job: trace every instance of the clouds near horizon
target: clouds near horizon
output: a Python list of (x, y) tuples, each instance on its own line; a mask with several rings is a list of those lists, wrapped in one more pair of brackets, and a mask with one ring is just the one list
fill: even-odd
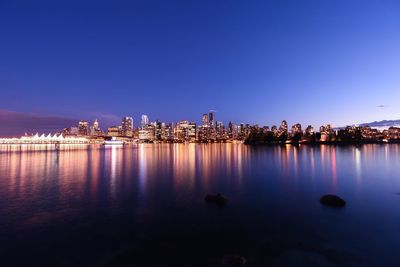
[(57, 116), (47, 116), (29, 113), (24, 113), (6, 110), (0, 110), (0, 136), (7, 136), (7, 137), (24, 135), (26, 133), (30, 134), (38, 132), (41, 133), (53, 133), (61, 131), (64, 128), (69, 127), (76, 124), (77, 120), (75, 119)]

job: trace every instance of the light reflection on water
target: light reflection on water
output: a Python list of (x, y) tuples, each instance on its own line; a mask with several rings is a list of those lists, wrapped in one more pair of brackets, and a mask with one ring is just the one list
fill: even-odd
[[(23, 232), (32, 238), (36, 230), (45, 226), (49, 229), (62, 225), (87, 225), (89, 234), (92, 226), (103, 222), (117, 231), (134, 231), (128, 227), (142, 227), (142, 233), (154, 231), (164, 224), (167, 231), (181, 231), (177, 228), (183, 222), (197, 226), (196, 231), (210, 228), (205, 218), (217, 215), (206, 209), (203, 202), (204, 193), (212, 192), (222, 192), (230, 198), (229, 204), (219, 216), (229, 215), (229, 219), (225, 222), (227, 229), (246, 229), (246, 243), (256, 244), (280, 231), (297, 236), (314, 231), (331, 245), (339, 243), (342, 248), (348, 246), (365, 262), (377, 263), (378, 259), (385, 258), (388, 265), (398, 263), (394, 250), (400, 243), (398, 232), (400, 197), (394, 193), (400, 192), (399, 145), (372, 145), (335, 147), (331, 146), (290, 146), (252, 147), (240, 144), (141, 144), (123, 147), (83, 146), (64, 146), (60, 152), (46, 146), (28, 148), (0, 146), (0, 229), (0, 233), (8, 237), (10, 243)], [(343, 212), (339, 212), (322, 209), (318, 202), (319, 196), (325, 193), (336, 193), (345, 197), (349, 204)], [(34, 237), (42, 242), (51, 239), (52, 230), (47, 230), (39, 237)], [(59, 240), (79, 242), (79, 237), (63, 237)], [(13, 250), (3, 242), (1, 249)], [(239, 243), (245, 242), (242, 237), (238, 237)], [(348, 244), (350, 232), (352, 245)], [(85, 256), (90, 260), (90, 252)], [(122, 243), (127, 241), (121, 238)]]

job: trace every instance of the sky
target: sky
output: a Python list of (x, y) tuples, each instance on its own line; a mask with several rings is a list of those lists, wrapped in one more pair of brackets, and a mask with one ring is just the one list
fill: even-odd
[(59, 120), (98, 119), (103, 125), (119, 123), (121, 116), (133, 116), (135, 126), (139, 123), (141, 114), (147, 114), (150, 119), (171, 122), (186, 119), (199, 122), (202, 114), (210, 110), (216, 110), (216, 120), (273, 125), (285, 118), (290, 124), (299, 123), (317, 126), (328, 123), (338, 126), (387, 119), (400, 119), (400, 1), (332, 0), (308, 1), (265, 0), (261, 1), (208, 0), (196, 1), (151, 1), (19, 1), (1, 0), (0, 5), (0, 110), (9, 115), (42, 116)]

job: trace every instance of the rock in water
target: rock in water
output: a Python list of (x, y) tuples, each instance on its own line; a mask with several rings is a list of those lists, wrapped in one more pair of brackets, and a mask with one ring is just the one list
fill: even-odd
[(346, 204), (345, 200), (336, 195), (335, 195), (327, 194), (329, 195), (324, 195), (320, 198), (320, 202), (321, 204), (330, 206), (335, 207), (344, 207)]
[(211, 203), (215, 203), (215, 204), (223, 206), (224, 205), (227, 203), (227, 198), (222, 195), (218, 193), (219, 194), (207, 194), (205, 198), (205, 201)]

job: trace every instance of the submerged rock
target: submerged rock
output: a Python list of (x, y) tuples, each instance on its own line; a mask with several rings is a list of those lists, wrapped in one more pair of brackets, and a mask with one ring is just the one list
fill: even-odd
[(335, 207), (344, 207), (346, 204), (345, 200), (336, 195), (335, 195), (327, 194), (329, 195), (324, 195), (320, 198), (320, 202), (321, 204), (330, 206)]
[(243, 257), (239, 255), (225, 255), (222, 260), (223, 265), (225, 266), (234, 267), (242, 267), (246, 266), (246, 264), (247, 260)]
[(210, 203), (214, 203), (221, 206), (226, 204), (227, 202), (227, 198), (222, 195), (218, 193), (219, 194), (207, 194), (205, 198), (205, 201)]

